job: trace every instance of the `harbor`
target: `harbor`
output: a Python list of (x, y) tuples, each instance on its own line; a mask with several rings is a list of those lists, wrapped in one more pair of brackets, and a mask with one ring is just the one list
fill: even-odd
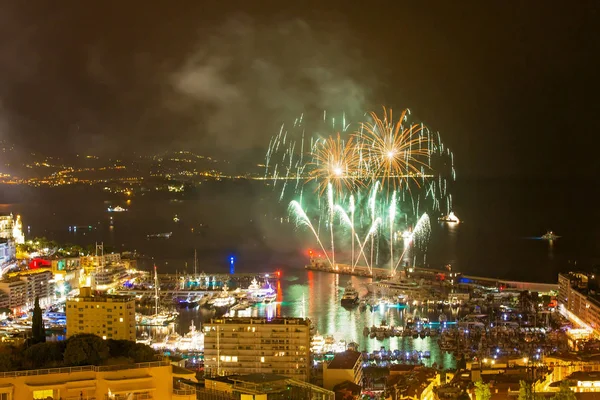
[[(508, 287), (500, 281), (484, 286), (472, 282), (464, 283), (452, 282), (458, 275), (444, 271), (411, 268), (395, 279), (374, 280), (362, 277), (307, 271), (305, 281), (297, 274), (274, 273), (203, 276), (197, 289), (189, 290), (189, 282), (198, 281), (188, 276), (157, 274), (160, 290), (156, 293), (148, 280), (133, 287), (116, 289), (118, 293), (140, 296), (140, 310), (147, 315), (158, 315), (155, 299), (159, 298), (158, 307), (174, 314), (173, 321), (158, 324), (138, 323), (138, 332), (141, 341), (171, 354), (181, 354), (201, 364), (202, 357), (198, 340), (194, 349), (189, 348), (190, 336), (200, 335), (203, 323), (220, 316), (267, 318), (292, 316), (310, 319), (313, 326), (313, 340), (311, 348), (316, 366), (336, 353), (350, 348), (362, 352), (365, 366), (384, 366), (396, 364), (419, 364), (441, 368), (454, 368), (460, 360), (486, 359), (493, 360), (503, 357), (530, 356), (534, 358), (566, 349), (566, 340), (559, 318), (552, 310), (552, 303), (536, 314), (524, 311), (523, 290)], [(273, 298), (269, 301), (259, 294), (261, 290), (273, 290)]]

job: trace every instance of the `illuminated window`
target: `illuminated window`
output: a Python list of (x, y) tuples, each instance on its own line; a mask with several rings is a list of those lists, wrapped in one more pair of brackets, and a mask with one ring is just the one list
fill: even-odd
[(120, 322), (123, 322), (123, 318), (120, 318)]
[(33, 391), (33, 399), (43, 399), (52, 398), (53, 396), (53, 390), (49, 389), (51, 390), (41, 390)]
[(232, 356), (231, 360), (232, 362), (236, 362), (238, 361), (238, 357), (236, 356)]
[(265, 358), (263, 357), (261, 357), (261, 362), (265, 363), (263, 362), (265, 362)]

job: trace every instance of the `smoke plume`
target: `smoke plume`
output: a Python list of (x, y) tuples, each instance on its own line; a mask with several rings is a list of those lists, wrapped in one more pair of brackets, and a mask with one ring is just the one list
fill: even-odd
[(234, 150), (241, 150), (263, 146), (281, 123), (291, 121), (302, 113), (326, 110), (344, 111), (350, 114), (363, 112), (368, 90), (363, 75), (367, 75), (361, 54), (353, 46), (352, 38), (345, 30), (338, 27), (316, 28), (301, 20), (278, 21), (270, 25), (260, 24), (250, 18), (236, 18), (229, 21), (217, 31), (210, 34), (210, 39), (203, 38), (181, 65), (170, 77), (174, 94), (169, 99), (169, 106), (174, 110), (187, 115), (205, 145), (214, 145)]

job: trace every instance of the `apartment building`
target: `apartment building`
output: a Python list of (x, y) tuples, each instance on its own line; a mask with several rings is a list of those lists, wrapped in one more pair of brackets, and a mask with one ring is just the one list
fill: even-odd
[(100, 255), (80, 257), (80, 267), (94, 269), (98, 267), (106, 266), (112, 264), (121, 262), (121, 257), (120, 253), (108, 253)]
[(127, 340), (136, 341), (135, 324), (135, 299), (126, 296), (108, 295), (104, 293), (94, 292), (88, 287), (81, 287), (79, 296), (68, 299), (66, 303), (67, 337), (82, 333), (91, 333), (106, 339)]
[(0, 400), (30, 400), (39, 399), (96, 400), (104, 399), (117, 400), (196, 400), (196, 390), (194, 386), (180, 382), (179, 376), (174, 372), (174, 367), (167, 361), (107, 366), (88, 366), (24, 371), (0, 372)]
[(12, 239), (14, 221), (13, 216), (12, 214), (1, 214), (0, 217), (0, 238), (8, 239)]
[(27, 301), (27, 284), (23, 281), (17, 277), (13, 278), (8, 278), (0, 281), (0, 290), (7, 294), (9, 299), (9, 308), (16, 310), (24, 308)]
[(33, 307), (36, 297), (38, 297), (42, 307), (52, 304), (52, 303), (55, 298), (55, 282), (53, 273), (47, 269), (39, 269), (35, 270), (25, 271), (19, 273), (19, 278), (25, 282), (27, 286), (27, 299), (26, 306)]
[(51, 271), (47, 269), (36, 269), (38, 270), (23, 271), (16, 273), (11, 273), (0, 282), (0, 290), (7, 294), (9, 299), (8, 302), (11, 309), (18, 311), (26, 310), (33, 307), (36, 296), (40, 301), (40, 305), (44, 306), (52, 303), (55, 297), (55, 289), (53, 275)]
[(302, 318), (278, 318), (270, 319), (258, 318), (222, 318), (213, 320), (204, 324), (205, 344), (205, 370), (208, 376), (220, 376), (258, 373), (283, 375), (298, 380), (308, 382), (310, 375), (310, 321)]
[(559, 274), (558, 280), (559, 284), (559, 294), (558, 299), (559, 307), (562, 306), (579, 320), (593, 329), (596, 335), (600, 335), (600, 294), (589, 289), (590, 278), (594, 280), (595, 276), (582, 273), (576, 273), (571, 272)]

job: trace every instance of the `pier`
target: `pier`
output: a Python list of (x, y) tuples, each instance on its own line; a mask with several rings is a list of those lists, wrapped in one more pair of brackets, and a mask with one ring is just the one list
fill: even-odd
[[(253, 279), (264, 283), (265, 281), (278, 282), (281, 276), (280, 270), (268, 273), (246, 273), (224, 274), (208, 274), (202, 273), (194, 275), (192, 274), (157, 274), (160, 297), (165, 298), (179, 299), (200, 298), (213, 295), (222, 291), (225, 286), (229, 286), (232, 291), (237, 288), (244, 289), (248, 287)], [(130, 287), (121, 287), (114, 292), (119, 295), (136, 296), (144, 298), (151, 298), (155, 297), (155, 290), (149, 281)]]
[(333, 267), (328, 263), (326, 261), (311, 259), (311, 262), (305, 266), (305, 269), (310, 270), (331, 273), (335, 274), (365, 277), (371, 278), (382, 279), (390, 277), (390, 273), (389, 269), (379, 268), (375, 267), (371, 269), (365, 266), (359, 265), (352, 267), (351, 265), (347, 264), (336, 263), (336, 267)]
[[(526, 290), (536, 292), (547, 293), (553, 291), (558, 291), (558, 284), (554, 284), (535, 282), (514, 281), (496, 278), (467, 275), (463, 275), (458, 272), (451, 272), (447, 270), (419, 267), (409, 268), (409, 274), (440, 275), (440, 280), (447, 280), (449, 274), (457, 278), (454, 283), (469, 285), (469, 284), (510, 289)], [(377, 279), (389, 279), (391, 274), (389, 269), (376, 267), (370, 268), (360, 265), (353, 266), (346, 264), (338, 264), (337, 262), (335, 267), (331, 266), (326, 260), (312, 258), (305, 268), (307, 270), (318, 271), (336, 274), (363, 277)]]

